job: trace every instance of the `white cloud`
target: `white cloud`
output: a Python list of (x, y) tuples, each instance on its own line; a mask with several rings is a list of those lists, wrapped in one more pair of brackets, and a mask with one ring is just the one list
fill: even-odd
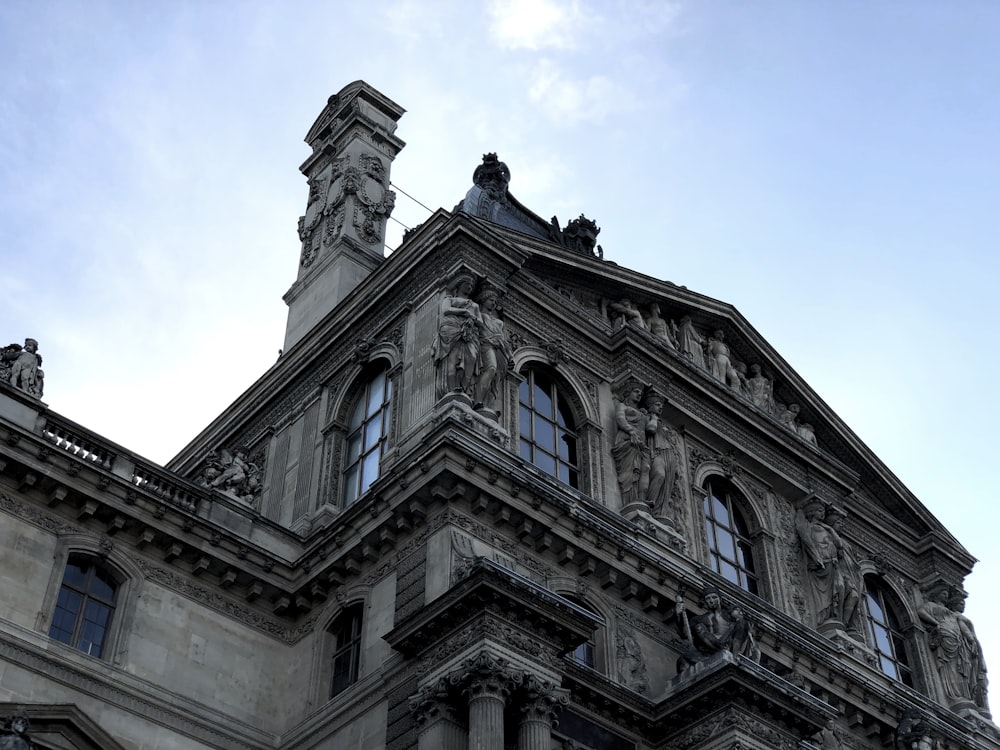
[(613, 108), (632, 107), (632, 96), (618, 86), (606, 75), (595, 75), (580, 79), (569, 78), (558, 65), (549, 59), (542, 59), (532, 72), (528, 93), (531, 100), (540, 105), (547, 116), (557, 122), (572, 123), (583, 121), (601, 121)]
[(580, 36), (588, 26), (587, 16), (578, 1), (562, 2), (555, 0), (492, 0), (488, 7), (488, 12), (491, 18), (490, 34), (499, 45), (506, 49), (517, 49), (522, 48), (536, 51), (547, 48), (571, 49), (577, 46)]

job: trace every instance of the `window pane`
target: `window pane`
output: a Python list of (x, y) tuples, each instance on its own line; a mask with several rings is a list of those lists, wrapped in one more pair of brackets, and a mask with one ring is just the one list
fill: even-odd
[(80, 590), (85, 590), (87, 574), (89, 570), (90, 566), (86, 564), (80, 565), (73, 563), (66, 565), (66, 570), (64, 575), (63, 582), (72, 586)]
[(533, 408), (536, 413), (546, 416), (551, 420), (555, 416), (551, 397), (547, 391), (536, 383), (532, 392), (533, 396)]
[(533, 453), (531, 444), (522, 440), (519, 446), (519, 453), (521, 458), (529, 462), (533, 462)]
[(111, 577), (104, 571), (97, 569), (92, 578), (88, 593), (91, 595), (109, 603), (113, 603), (116, 585)]
[(358, 498), (359, 466), (356, 464), (345, 473), (344, 500), (345, 506), (351, 504)]
[(368, 402), (366, 415), (370, 416), (380, 409), (383, 402), (386, 374), (383, 370), (371, 382), (368, 389)]
[(363, 400), (360, 400), (355, 406), (350, 419), (349, 424), (349, 429), (355, 429), (361, 425), (364, 417), (364, 404)]
[(535, 427), (534, 443), (539, 446), (551, 452), (555, 453), (555, 427), (550, 423), (540, 418), (536, 418), (534, 427)]
[(738, 585), (741, 585), (740, 577), (735, 566), (728, 562), (720, 560), (720, 573), (728, 580)]
[(519, 432), (523, 439), (531, 439), (532, 412), (526, 407), (522, 405), (519, 408)]
[(712, 501), (714, 517), (720, 525), (731, 528), (732, 526), (728, 509), (726, 504), (717, 498), (713, 496)]
[(539, 450), (535, 450), (534, 464), (543, 471), (552, 475), (556, 475), (555, 460), (552, 456)]
[(366, 457), (362, 463), (362, 472), (361, 493), (366, 492), (374, 481), (378, 478), (379, 468), (379, 461), (380, 457), (378, 453), (373, 453)]
[(382, 414), (380, 413), (370, 418), (364, 429), (365, 437), (363, 449), (367, 453), (378, 441), (382, 435)]
[(361, 453), (361, 432), (357, 432), (348, 440), (347, 447), (347, 456), (346, 461), (348, 465), (356, 463)]
[(519, 402), (530, 409), (531, 403), (530, 394), (531, 396), (531, 385), (527, 379), (520, 383), (519, 388)]
[(735, 540), (733, 536), (721, 529), (717, 529), (717, 553), (728, 560), (732, 561), (736, 561), (736, 553)]

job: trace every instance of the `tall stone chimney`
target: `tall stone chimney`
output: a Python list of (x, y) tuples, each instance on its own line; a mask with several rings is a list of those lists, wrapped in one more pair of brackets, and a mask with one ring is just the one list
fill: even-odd
[(404, 109), (363, 81), (355, 81), (330, 98), (305, 138), (314, 152), (299, 168), (308, 180), (309, 191), (305, 213), (299, 220), (299, 235), (302, 245), (297, 279), (283, 298), (289, 307), (284, 346), (286, 350), (300, 340), (384, 260), (386, 222), (394, 206), (395, 194), (390, 189), (390, 169), (392, 161), (405, 144), (393, 134)]

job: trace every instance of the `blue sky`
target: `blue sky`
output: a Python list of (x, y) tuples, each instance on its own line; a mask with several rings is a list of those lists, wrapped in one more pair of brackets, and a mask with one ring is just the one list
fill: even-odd
[[(393, 166), (392, 181), (430, 207), (452, 207), (463, 195), (484, 152), (496, 151), (512, 170), (511, 192), (542, 216), (595, 218), (607, 259), (732, 303), (981, 561), (967, 582), (969, 605), (991, 664), (1000, 660), (1000, 623), (991, 610), (1000, 563), (996, 542), (998, 493), (981, 472), (995, 464), (1000, 408), (996, 237), (1000, 236), (1000, 5), (992, 0), (939, 1), (601, 2), (550, 0), (347, 2), (131, 2), (8, 0), (0, 4), (0, 321), (7, 340), (37, 337), (45, 360), (47, 400), (53, 409), (154, 460), (165, 461), (272, 364), (283, 339), (286, 291), (297, 273), (296, 221), (305, 206), (306, 185), (297, 168), (309, 153), (302, 139), (330, 94), (361, 77), (407, 108), (398, 133), (408, 144)], [(394, 217), (410, 227), (426, 218), (424, 209), (400, 195)], [(388, 244), (397, 245), (401, 228), (393, 223)]]

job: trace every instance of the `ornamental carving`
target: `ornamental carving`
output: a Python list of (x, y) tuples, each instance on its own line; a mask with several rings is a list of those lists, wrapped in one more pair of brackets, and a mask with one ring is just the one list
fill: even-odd
[(220, 452), (210, 451), (204, 461), (204, 466), (197, 481), (204, 487), (218, 490), (255, 508), (257, 507), (261, 491), (261, 471), (259, 465), (248, 457), (246, 448), (240, 447), (233, 453), (224, 448)]

